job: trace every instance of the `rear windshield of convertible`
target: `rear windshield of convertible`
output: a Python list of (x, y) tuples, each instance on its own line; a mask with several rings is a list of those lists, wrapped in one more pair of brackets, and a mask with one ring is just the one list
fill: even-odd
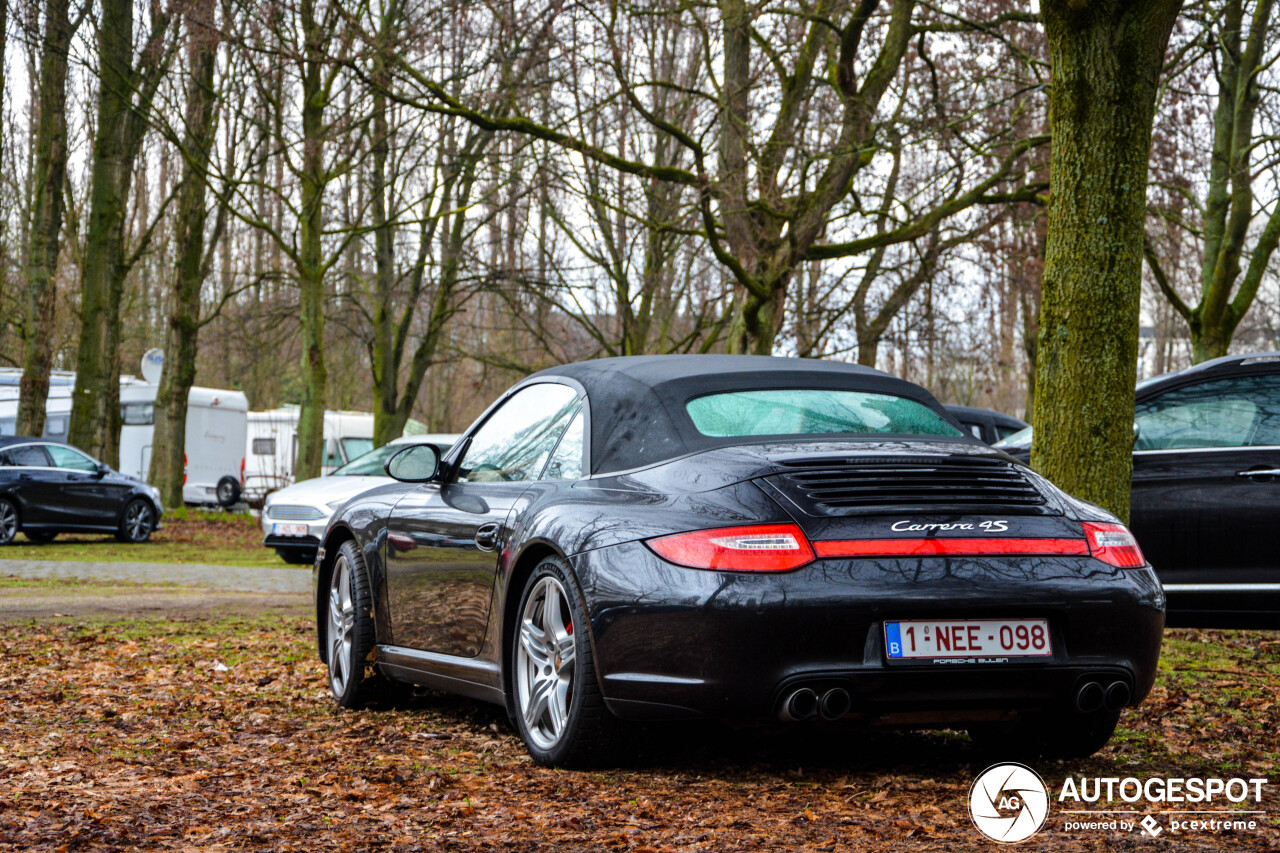
[(706, 437), (736, 437), (803, 434), (874, 434), (959, 436), (960, 431), (927, 406), (906, 398), (869, 392), (810, 389), (780, 389), (717, 393), (695, 398), (686, 404), (687, 411), (697, 430)]

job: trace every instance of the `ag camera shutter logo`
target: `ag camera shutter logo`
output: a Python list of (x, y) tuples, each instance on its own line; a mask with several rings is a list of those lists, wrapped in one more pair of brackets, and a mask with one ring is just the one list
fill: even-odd
[(1050, 808), (1050, 801), (1047, 789), (1042, 779), (1035, 771), (1024, 765), (1015, 763), (1000, 763), (987, 768), (974, 781), (970, 789), (969, 810), (975, 826), (991, 840), (1002, 843), (1016, 843), (1029, 839), (1041, 829), (1047, 820)]

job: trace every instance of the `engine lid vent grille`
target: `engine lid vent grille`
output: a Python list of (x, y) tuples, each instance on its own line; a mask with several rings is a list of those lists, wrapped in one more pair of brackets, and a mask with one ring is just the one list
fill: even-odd
[(806, 513), (820, 516), (898, 512), (905, 510), (971, 514), (992, 511), (1011, 514), (1049, 514), (1054, 512), (1038, 489), (1019, 468), (1003, 460), (987, 457), (903, 457), (793, 459), (780, 463), (792, 470), (766, 478)]

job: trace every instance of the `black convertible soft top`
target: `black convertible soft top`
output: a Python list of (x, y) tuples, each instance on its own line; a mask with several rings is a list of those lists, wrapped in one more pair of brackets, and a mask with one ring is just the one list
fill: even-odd
[(583, 386), (590, 400), (591, 436), (591, 474), (611, 473), (642, 467), (701, 450), (741, 442), (745, 440), (708, 437), (697, 431), (684, 406), (690, 400), (707, 394), (731, 391), (806, 388), (872, 392), (902, 397), (922, 403), (955, 426), (955, 419), (923, 388), (874, 369), (854, 364), (808, 359), (759, 356), (702, 355), (658, 355), (598, 359), (550, 368), (529, 376), (521, 386), (552, 378), (567, 378)]

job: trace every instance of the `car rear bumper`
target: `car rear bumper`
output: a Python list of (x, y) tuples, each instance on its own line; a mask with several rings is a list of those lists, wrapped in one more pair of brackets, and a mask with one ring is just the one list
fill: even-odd
[[(702, 716), (760, 718), (777, 716), (786, 695), (805, 686), (819, 692), (836, 687), (849, 691), (853, 714), (884, 723), (943, 725), (1036, 711), (1072, 708), (1077, 689), (1086, 681), (1125, 682), (1136, 705), (1153, 684), (1164, 624), (1164, 596), (1152, 570), (1119, 570), (1087, 557), (827, 559), (786, 574), (723, 573), (685, 569), (662, 561), (640, 543), (631, 543), (580, 554), (571, 561), (592, 605), (591, 618), (596, 666), (604, 695), (617, 715), (636, 719)], [(883, 626), (886, 619), (976, 619), (980, 618), (1043, 618), (1049, 621), (1053, 652), (1051, 659), (1011, 659), (1002, 663), (950, 662), (945, 664), (887, 661)]]

